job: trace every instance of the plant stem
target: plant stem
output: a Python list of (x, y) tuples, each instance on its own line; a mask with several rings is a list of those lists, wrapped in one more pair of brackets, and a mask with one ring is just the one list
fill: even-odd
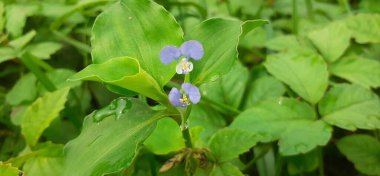
[(297, 5), (296, 0), (292, 0), (292, 19), (293, 29), (293, 33), (297, 35), (298, 33), (298, 18)]
[(32, 72), (43, 85), (47, 90), (51, 92), (56, 90), (56, 88), (54, 84), (52, 82), (44, 73), (33, 61), (33, 56), (27, 53), (24, 53), (20, 58), (20, 59), (25, 66)]
[(277, 155), (277, 157), (275, 169), (275, 176), (281, 176), (281, 174), (283, 166), (283, 158), (279, 152)]
[(319, 159), (319, 176), (324, 176), (324, 168), (323, 155), (323, 151), (322, 147), (318, 147)]
[(313, 21), (314, 21), (313, 7), (312, 2), (311, 0), (305, 0), (306, 4), (306, 5), (308, 16), (312, 22)]
[(255, 156), (255, 157), (246, 164), (243, 170), (244, 171), (248, 171), (252, 166), (253, 165), (260, 159), (271, 149), (271, 145), (269, 145), (265, 147), (261, 152), (256, 155)]
[(339, 3), (342, 7), (343, 5), (343, 7), (347, 12), (349, 15), (352, 15), (351, 9), (349, 4), (348, 1), (349, 0), (339, 0)]
[(182, 112), (182, 122), (181, 124), (182, 134), (184, 138), (185, 144), (187, 148), (191, 148), (193, 147), (192, 145), (191, 138), (187, 122), (189, 116), (191, 112), (191, 106), (188, 106), (186, 109), (184, 115)]

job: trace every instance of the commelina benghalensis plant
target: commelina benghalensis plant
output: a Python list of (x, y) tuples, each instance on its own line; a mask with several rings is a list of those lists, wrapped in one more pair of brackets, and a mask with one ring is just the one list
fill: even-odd
[[(160, 53), (161, 63), (168, 64), (174, 60), (178, 61), (176, 68), (177, 74), (185, 74), (185, 78), (188, 78), (189, 74), (193, 69), (193, 64), (189, 59), (200, 60), (204, 54), (203, 46), (199, 42), (194, 40), (190, 40), (182, 44), (180, 48), (178, 48), (175, 46), (167, 46), (162, 49)], [(185, 81), (181, 86), (181, 91), (176, 88), (172, 88), (169, 94), (169, 99), (172, 105), (176, 107), (180, 107), (184, 109), (191, 104), (197, 104), (200, 100), (201, 96), (199, 88)]]

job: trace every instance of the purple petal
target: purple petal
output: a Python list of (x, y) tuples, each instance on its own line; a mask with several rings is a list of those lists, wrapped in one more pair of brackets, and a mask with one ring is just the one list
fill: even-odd
[(162, 49), (161, 48), (160, 56), (161, 62), (165, 64), (168, 64), (174, 60), (179, 58), (181, 56), (180, 49), (179, 49), (175, 46), (167, 46)]
[(197, 104), (200, 100), (201, 96), (199, 89), (195, 86), (189, 83), (183, 83), (181, 87), (182, 87), (183, 91), (189, 96), (189, 98), (193, 104)]
[(192, 58), (193, 59), (198, 60), (202, 58), (204, 54), (204, 50), (202, 44), (195, 40), (189, 40), (191, 41), (184, 42), (181, 46), (180, 48), (181, 52), (182, 55), (188, 58)]
[(169, 100), (173, 106), (174, 106), (178, 107), (182, 105), (180, 101), (180, 100), (182, 97), (182, 95), (180, 91), (176, 88), (172, 88), (170, 92), (169, 93)]

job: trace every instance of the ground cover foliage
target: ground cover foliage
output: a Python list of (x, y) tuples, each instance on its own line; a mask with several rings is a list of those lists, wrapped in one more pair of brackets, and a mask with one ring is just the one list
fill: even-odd
[(0, 7), (0, 176), (26, 175), (31, 176), (99, 176), (103, 175), (122, 176), (189, 175), (237, 176), (242, 175), (276, 176), (310, 175), (329, 176), (380, 175), (380, 0), (374, 0), (138, 0), (2, 0)]

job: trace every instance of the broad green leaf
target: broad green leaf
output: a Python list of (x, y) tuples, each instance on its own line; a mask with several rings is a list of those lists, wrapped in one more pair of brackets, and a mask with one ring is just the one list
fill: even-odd
[(267, 70), (278, 79), (289, 85), (292, 90), (293, 90), (306, 100), (315, 105), (323, 96), (328, 84), (328, 77), (327, 66), (325, 62), (322, 57), (315, 53), (309, 50), (304, 50), (292, 51), (269, 55), (265, 63)]
[(352, 31), (352, 35), (358, 43), (380, 43), (380, 15), (378, 14), (357, 14), (357, 15), (349, 17), (346, 21), (348, 28)]
[(372, 175), (380, 175), (380, 142), (375, 138), (368, 135), (359, 134), (347, 136), (338, 141), (337, 145), (339, 150), (352, 162), (354, 163), (356, 169), (365, 174)]
[(13, 49), (10, 47), (0, 47), (0, 63), (1, 63), (14, 58), (17, 56), (17, 52)]
[(28, 145), (33, 146), (36, 144), (39, 138), (42, 133), (49, 125), (53, 120), (59, 116), (59, 112), (63, 109), (66, 101), (69, 90), (68, 88), (64, 88), (53, 92), (44, 94), (43, 96), (39, 98), (30, 105), (24, 114), (21, 124), (21, 131), (25, 138)]
[(57, 176), (61, 175), (61, 174), (63, 170), (63, 145), (57, 144), (47, 143), (43, 143), (45, 144), (40, 144), (36, 146), (35, 151), (33, 151), (29, 154), (27, 155), (28, 157), (22, 169), (26, 175), (46, 176), (50, 176), (54, 175)]
[(244, 174), (235, 166), (230, 163), (217, 163), (213, 168), (210, 174), (210, 176), (244, 176)]
[(329, 67), (329, 70), (332, 74), (350, 81), (350, 82), (358, 84), (367, 88), (373, 87), (374, 88), (380, 87), (380, 62), (375, 60), (367, 59), (356, 56), (348, 56), (350, 57), (345, 57), (340, 59)]
[(206, 97), (215, 101), (229, 105), (233, 107), (238, 108), (241, 102), (246, 86), (248, 79), (249, 74), (247, 69), (239, 62), (236, 62), (230, 72), (224, 75), (219, 79), (217, 81), (204, 84), (201, 87), (202, 96), (206, 96)]
[(32, 15), (38, 11), (38, 5), (26, 4), (23, 3), (21, 6), (21, 4), (13, 5), (7, 5), (6, 8), (6, 29), (9, 34), (14, 38), (22, 35), (22, 32), (26, 22), (27, 17)]
[(168, 100), (167, 96), (163, 91), (158, 83), (144, 70), (140, 66), (138, 60), (132, 58), (126, 57), (120, 58), (114, 58), (100, 64), (94, 64), (90, 65), (70, 78), (71, 81), (86, 80), (102, 82), (135, 91), (162, 103), (168, 104)]
[(352, 131), (358, 129), (380, 129), (380, 98), (369, 90), (357, 85), (341, 84), (343, 85), (335, 85), (326, 95), (321, 101), (319, 105), (319, 111), (323, 118), (323, 120), (332, 125)]
[(185, 36), (186, 41), (193, 39), (198, 41), (204, 46), (204, 54), (203, 58), (197, 61), (193, 61), (194, 69), (190, 74), (191, 82), (197, 85), (215, 80), (224, 74), (228, 73), (237, 59), (237, 47), (241, 34), (246, 34), (251, 30), (259, 26), (267, 23), (266, 21), (258, 20), (242, 22), (237, 20), (217, 18), (213, 18), (205, 21), (198, 25)]
[(201, 130), (200, 135), (200, 141), (194, 144), (196, 145), (200, 148), (202, 147), (206, 147), (212, 135), (220, 129), (224, 128), (226, 125), (226, 123), (223, 116), (217, 111), (205, 105), (198, 104), (194, 106), (193, 106), (191, 112), (189, 116), (189, 125), (190, 129), (199, 128), (201, 128), (197, 130)]
[(246, 103), (246, 107), (252, 107), (255, 103), (271, 98), (276, 98), (280, 97), (285, 93), (286, 89), (284, 85), (280, 81), (276, 79), (271, 76), (264, 76), (262, 77), (261, 77), (256, 80), (251, 84)]
[(265, 45), (268, 49), (280, 51), (295, 49), (300, 48), (301, 46), (296, 36), (292, 35), (284, 35), (277, 37), (270, 40), (265, 43)]
[(308, 36), (314, 44), (322, 54), (327, 61), (331, 63), (337, 60), (339, 57), (343, 55), (343, 54), (350, 44), (351, 32), (346, 26), (347, 25), (343, 22), (333, 22), (321, 29), (315, 30), (309, 33)]
[(51, 55), (58, 51), (58, 50), (62, 48), (62, 45), (58, 43), (54, 42), (41, 42), (43, 43), (32, 44), (28, 46), (27, 51), (34, 56), (40, 59), (49, 59)]
[(157, 126), (151, 135), (145, 140), (144, 145), (151, 151), (156, 154), (163, 155), (163, 154), (167, 154), (171, 152), (179, 151), (180, 149), (185, 148), (185, 146), (180, 127), (179, 126), (173, 119), (169, 118), (163, 118), (157, 122)]
[(16, 39), (9, 42), (9, 45), (18, 50), (22, 49), (25, 45), (26, 45), (33, 39), (36, 34), (36, 31), (33, 30), (24, 35), (17, 38)]
[(225, 128), (221, 130), (214, 134), (210, 140), (209, 147), (212, 153), (216, 159), (218, 163), (229, 161), (239, 156), (239, 154), (246, 152), (257, 143), (257, 136), (249, 132), (237, 129), (235, 129)]
[(169, 65), (165, 65), (160, 62), (160, 50), (167, 45), (172, 45), (179, 46), (183, 41), (182, 37), (183, 33), (180, 27), (175, 20), (164, 8), (149, 0), (121, 0), (110, 8), (99, 15), (95, 22), (92, 33), (92, 53), (93, 63), (97, 64), (102, 63), (112, 58), (126, 56), (132, 57), (137, 59), (143, 69), (153, 77), (157, 81), (160, 86), (164, 85), (171, 79), (175, 72), (175, 62)]
[(278, 99), (273, 99), (259, 102), (253, 107), (246, 110), (238, 116), (235, 119), (230, 126), (232, 128), (236, 128), (246, 130), (260, 136), (260, 141), (267, 142), (279, 140), (280, 153), (286, 156), (309, 152), (316, 147), (326, 145), (331, 136), (332, 128), (322, 121), (316, 119), (316, 115), (312, 107), (305, 103), (294, 99), (286, 98), (282, 98)]
[(11, 105), (19, 105), (23, 103), (29, 103), (33, 101), (36, 97), (37, 95), (37, 91), (36, 82), (37, 80), (34, 74), (29, 73), (21, 77), (7, 94), (6, 97), (6, 102), (10, 104)]
[[(156, 125), (156, 122), (165, 115), (152, 111), (148, 106), (137, 100), (131, 100), (119, 99), (118, 102), (123, 100), (124, 103), (132, 103), (131, 107), (125, 107), (120, 109), (116, 107), (110, 106), (110, 108), (114, 108), (115, 114), (107, 113), (106, 111), (94, 112), (89, 115), (85, 118), (81, 134), (75, 139), (66, 144), (65, 149), (65, 168), (63, 174), (65, 176), (100, 176), (106, 173), (112, 173), (118, 171), (131, 165), (132, 162), (136, 156), (139, 148), (143, 142), (153, 131)], [(104, 116), (101, 121), (98, 121), (99, 116)]]
[(12, 167), (12, 165), (10, 164), (4, 164), (4, 163), (0, 161), (0, 175), (3, 176), (17, 176), (19, 175), (19, 171), (16, 167)]
[(297, 156), (292, 156), (287, 158), (287, 169), (289, 174), (292, 175), (302, 174), (308, 172), (310, 172), (314, 170), (318, 167), (319, 158), (318, 157), (318, 150), (313, 150), (305, 154), (295, 155)]

